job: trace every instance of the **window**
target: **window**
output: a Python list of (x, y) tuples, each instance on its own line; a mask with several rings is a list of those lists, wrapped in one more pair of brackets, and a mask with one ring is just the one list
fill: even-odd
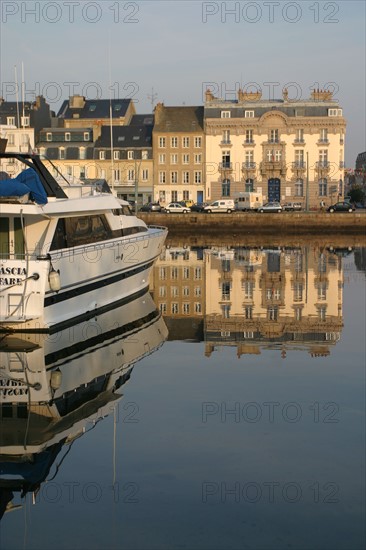
[(190, 268), (188, 267), (184, 267), (183, 270), (183, 278), (185, 279), (189, 279), (190, 277)]
[(224, 179), (222, 185), (222, 196), (225, 197), (229, 197), (230, 195), (230, 179)]
[(253, 168), (254, 166), (254, 151), (250, 150), (246, 150), (248, 151), (245, 151), (245, 167), (248, 168)]
[(294, 295), (294, 302), (304, 301), (303, 300), (303, 283), (297, 282), (295, 282), (294, 285), (293, 289)]
[(14, 145), (15, 143), (15, 138), (14, 134), (7, 134), (8, 144), (9, 145)]
[(133, 169), (128, 169), (127, 174), (127, 178), (128, 182), (134, 182), (135, 180), (135, 170)]
[(127, 159), (129, 160), (133, 160), (134, 158), (134, 151), (130, 150), (128, 150), (127, 155)]
[(245, 319), (250, 320), (253, 318), (253, 306), (245, 306), (244, 309), (244, 315)]
[(164, 154), (159, 154), (158, 160), (159, 164), (165, 164), (166, 160), (166, 155)]
[(183, 174), (183, 183), (188, 184), (189, 184), (189, 173), (188, 171), (184, 171)]
[(253, 192), (254, 188), (254, 183), (253, 179), (249, 178), (245, 180), (245, 191), (248, 192)]
[(201, 164), (202, 160), (202, 155), (200, 154), (195, 154), (194, 157), (194, 163), (197, 164)]
[(323, 305), (318, 308), (318, 316), (320, 321), (325, 321), (326, 319), (327, 306), (325, 305)]
[(173, 171), (172, 173), (171, 171), (171, 183), (173, 184), (177, 184), (178, 182), (178, 173), (177, 171)]
[(7, 117), (7, 125), (11, 126), (15, 126), (15, 117)]
[(101, 160), (105, 160), (106, 158), (106, 156), (105, 151), (100, 151), (99, 154), (99, 159)]
[(166, 146), (166, 138), (164, 137), (159, 137), (159, 147), (161, 148), (165, 148)]
[(319, 141), (323, 143), (328, 143), (328, 129), (324, 128), (323, 127), (320, 131), (320, 134)]
[[(196, 280), (200, 280), (202, 276), (202, 272), (200, 267), (196, 267), (194, 270), (194, 279)], [(201, 294), (195, 294), (197, 296)], [(198, 288), (200, 287), (195, 287)]]
[(113, 154), (113, 159), (116, 160), (120, 160), (120, 151), (114, 151)]
[(341, 110), (343, 109), (328, 109), (328, 116), (342, 116), (343, 111)]
[(21, 126), (24, 127), (29, 127), (30, 123), (30, 117), (28, 116), (23, 116), (25, 117), (21, 117)]
[(85, 141), (89, 141), (90, 137), (90, 136), (89, 132), (84, 132), (83, 136), (84, 140)]
[(179, 288), (176, 286), (172, 286), (171, 289), (171, 297), (178, 298), (179, 296)]
[(324, 150), (319, 150), (319, 166), (323, 168), (326, 168), (328, 165), (328, 152), (325, 148)]
[(183, 190), (183, 199), (184, 201), (188, 201), (189, 199), (189, 191), (187, 190)]
[(115, 169), (114, 172), (114, 181), (116, 182), (120, 182), (120, 171), (119, 169)]
[(166, 286), (160, 286), (159, 289), (159, 297), (166, 297)]
[(327, 282), (325, 281), (323, 281), (318, 283), (318, 301), (325, 301), (327, 298)]
[(83, 166), (80, 166), (80, 170), (79, 175), (80, 179), (85, 179), (86, 175), (86, 169), (85, 165), (81, 165)]
[(231, 115), (230, 111), (221, 111), (221, 118), (230, 118), (231, 116)]
[(295, 306), (294, 309), (294, 316), (296, 321), (301, 321), (302, 319), (302, 306)]
[(252, 110), (246, 110), (244, 114), (245, 118), (254, 118), (254, 111)]
[(200, 171), (195, 171), (194, 174), (194, 180), (195, 184), (199, 184), (202, 183), (202, 172)]
[(299, 150), (295, 150), (295, 168), (303, 168), (305, 167), (304, 158), (304, 153), (303, 149), (297, 149)]
[(72, 166), (67, 166), (66, 168), (66, 172), (68, 176), (72, 176), (73, 171)]
[(176, 280), (178, 279), (178, 268), (176, 267), (172, 267), (171, 270), (171, 279)]
[(149, 173), (148, 169), (143, 169), (142, 172), (142, 179), (143, 181), (147, 181), (149, 178)]
[(172, 303), (171, 306), (171, 313), (174, 314), (178, 314), (179, 312), (179, 304), (177, 303)]
[(197, 286), (195, 287), (194, 288), (194, 296), (196, 297), (200, 297), (201, 295), (201, 287)]
[(178, 146), (178, 137), (172, 137), (171, 140), (171, 147), (173, 148), (177, 148)]
[(178, 155), (176, 154), (171, 154), (171, 164), (177, 164), (178, 162)]
[(183, 303), (183, 314), (184, 314), (188, 315), (190, 312), (190, 304), (188, 303)]
[(304, 130), (302, 129), (297, 129), (296, 132), (295, 142), (299, 143), (303, 143), (304, 141)]
[(174, 189), (171, 193), (171, 201), (173, 202), (177, 202), (178, 200), (178, 192), (175, 190)]
[(24, 133), (22, 133), (21, 136), (21, 145), (25, 146), (29, 144), (29, 138), (28, 134)]
[(59, 151), (59, 159), (61, 160), (65, 159), (65, 150), (64, 148), (60, 148)]
[(189, 154), (183, 154), (183, 160), (182, 158), (183, 164), (189, 164)]
[(197, 135), (194, 139), (194, 147), (196, 148), (200, 148), (202, 143), (202, 138), (198, 136)]
[(319, 180), (319, 196), (322, 197), (327, 196), (327, 179), (325, 178)]
[(229, 144), (231, 143), (230, 138), (230, 130), (224, 130), (222, 139), (222, 143), (225, 144)]
[(71, 134), (68, 132), (66, 132), (65, 135), (65, 141), (71, 141)]
[(248, 144), (252, 144), (254, 142), (253, 139), (253, 130), (251, 129), (249, 129), (245, 131), (245, 143)]
[(195, 313), (200, 314), (202, 311), (201, 303), (199, 302), (195, 302), (194, 305)]
[(142, 151), (141, 155), (141, 159), (144, 160), (148, 160), (148, 151), (144, 150), (145, 151)]
[(162, 280), (166, 280), (167, 276), (167, 268), (165, 267), (160, 267), (159, 272), (159, 279)]
[(52, 133), (48, 132), (46, 134), (46, 141), (51, 142), (52, 140)]
[(269, 306), (267, 309), (267, 316), (268, 320), (273, 321), (277, 321), (278, 319), (278, 306)]
[(182, 140), (182, 144), (183, 148), (187, 148), (189, 147), (189, 143), (190, 141), (189, 137), (183, 137)]
[(222, 154), (222, 168), (229, 168), (231, 167), (230, 156), (230, 152), (229, 150), (227, 151), (223, 151)]
[(299, 178), (295, 183), (295, 196), (298, 197), (303, 197), (304, 195), (304, 186), (303, 179)]
[(159, 183), (166, 183), (166, 179), (165, 172), (159, 172)]
[(166, 303), (160, 303), (159, 306), (159, 310), (162, 315), (166, 314), (167, 312), (167, 307)]
[(278, 143), (279, 141), (279, 133), (278, 129), (272, 129), (270, 132), (270, 137), (269, 141), (272, 143)]

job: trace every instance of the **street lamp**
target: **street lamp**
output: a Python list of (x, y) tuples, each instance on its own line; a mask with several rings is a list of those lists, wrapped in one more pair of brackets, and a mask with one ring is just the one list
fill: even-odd
[(310, 153), (306, 152), (306, 165), (307, 169), (306, 176), (306, 196), (305, 209), (307, 213), (309, 210), (309, 154)]

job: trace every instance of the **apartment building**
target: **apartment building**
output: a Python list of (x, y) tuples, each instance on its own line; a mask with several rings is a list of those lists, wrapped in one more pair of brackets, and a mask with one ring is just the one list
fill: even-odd
[(154, 186), (154, 199), (164, 205), (174, 201), (189, 200), (196, 202), (202, 202), (205, 197), (205, 138), (203, 128), (203, 107), (196, 106), (166, 107), (162, 102), (155, 107), (155, 122), (153, 132)]
[(304, 207), (317, 207), (322, 199), (328, 205), (344, 197), (344, 150), (346, 123), (342, 110), (330, 91), (314, 90), (308, 100), (291, 100), (286, 89), (281, 100), (264, 100), (260, 92), (246, 93), (240, 90), (237, 100), (224, 100), (217, 98), (208, 90), (205, 97), (204, 116), (204, 127), (206, 138), (206, 197), (209, 201), (227, 197), (234, 198), (244, 191), (254, 191), (262, 193), (264, 201), (300, 201)]

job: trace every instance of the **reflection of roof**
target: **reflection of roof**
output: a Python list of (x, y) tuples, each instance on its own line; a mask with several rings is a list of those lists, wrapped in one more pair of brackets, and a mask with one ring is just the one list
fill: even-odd
[(168, 341), (180, 340), (200, 342), (204, 340), (203, 327), (203, 319), (199, 318), (178, 318), (164, 317), (164, 320), (167, 326), (169, 333), (168, 337)]

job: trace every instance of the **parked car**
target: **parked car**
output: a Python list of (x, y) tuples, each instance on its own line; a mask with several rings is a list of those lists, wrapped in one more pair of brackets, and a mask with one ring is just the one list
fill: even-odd
[(259, 207), (258, 212), (262, 213), (269, 212), (276, 212), (281, 213), (283, 209), (282, 208), (281, 204), (278, 202), (269, 202), (265, 204), (260, 208)]
[(197, 203), (193, 204), (190, 208), (192, 212), (203, 212), (205, 207), (209, 203), (203, 202), (201, 203)]
[(336, 212), (352, 212), (356, 209), (355, 208), (352, 204), (346, 201), (342, 201), (344, 202), (338, 202), (333, 205), (332, 205), (327, 208), (327, 211), (331, 213)]
[(177, 201), (178, 203), (179, 204), (186, 207), (190, 208), (194, 203), (192, 200), (184, 200), (180, 201)]
[(217, 213), (223, 212), (230, 213), (234, 211), (235, 207), (234, 200), (230, 199), (221, 199), (211, 203), (204, 207), (204, 212), (208, 213), (219, 212)]
[(282, 205), (283, 210), (288, 211), (301, 211), (302, 209), (302, 203), (300, 202), (288, 202)]
[(163, 211), (166, 213), (188, 213), (190, 212), (190, 208), (182, 205), (179, 203), (172, 202), (165, 207)]
[(158, 203), (147, 203), (140, 208), (140, 212), (161, 212), (162, 210), (162, 208), (160, 204)]

